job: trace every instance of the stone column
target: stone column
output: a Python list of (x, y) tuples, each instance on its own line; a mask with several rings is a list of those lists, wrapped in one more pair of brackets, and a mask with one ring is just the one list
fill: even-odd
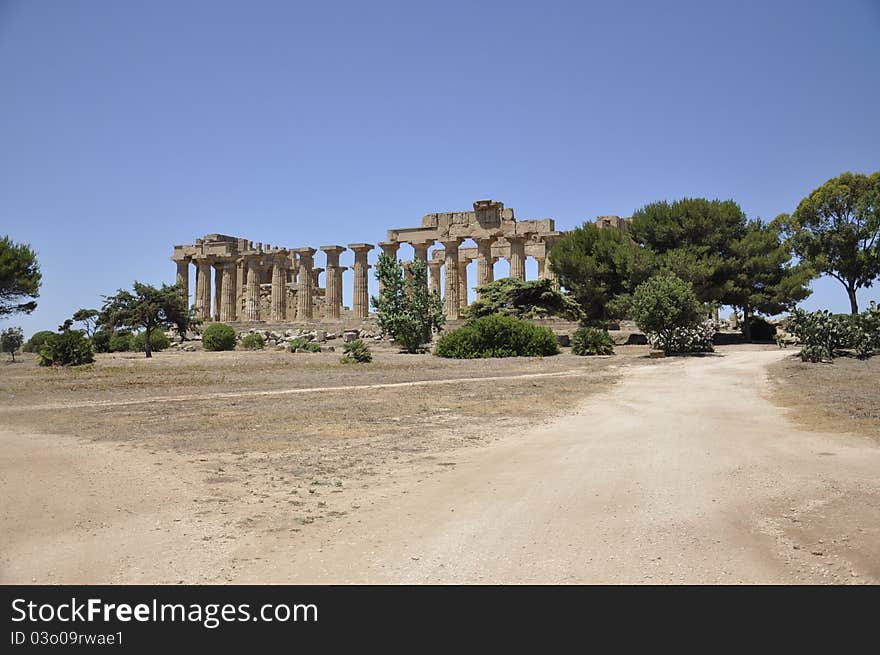
[(561, 236), (558, 232), (548, 236), (543, 239), (545, 246), (544, 277), (552, 281), (554, 289), (559, 290), (560, 286), (558, 278), (552, 268), (549, 256), (553, 246), (557, 242)]
[(368, 252), (374, 248), (373, 244), (358, 243), (356, 244), (349, 244), (349, 248), (354, 251), (354, 290), (352, 310), (356, 318), (364, 319), (368, 317), (369, 311), (368, 276), (368, 272), (370, 267), (367, 260)]
[(223, 264), (214, 264), (214, 295), (212, 316), (214, 321), (220, 321), (220, 314), (222, 295), (223, 269)]
[(445, 251), (445, 310), (447, 320), (459, 320), (460, 312), (459, 264), (458, 260), (460, 239), (456, 238), (448, 241), (442, 241)]
[(472, 260), (468, 258), (464, 258), (459, 261), (459, 304), (462, 309), (466, 308), (468, 305), (468, 278), (467, 267)]
[(381, 249), (383, 253), (393, 259), (397, 259), (397, 254), (401, 243), (395, 242), (379, 242), (378, 245)]
[(313, 277), (312, 273), (314, 249), (306, 247), (297, 249), (294, 251), (298, 256), (300, 265), (299, 268), (299, 288), (297, 294), (297, 320), (311, 320), (313, 317)]
[(428, 260), (429, 278), (429, 290), (432, 292), (436, 291), (438, 295), (441, 293), (441, 268), (444, 262), (437, 260)]
[(545, 258), (541, 257), (535, 257), (537, 263), (538, 275), (538, 279), (546, 279), (546, 265), (545, 267), (546, 262)]
[(175, 260), (177, 265), (176, 280), (177, 285), (180, 290), (180, 294), (185, 302), (187, 307), (189, 307), (189, 269), (190, 261), (187, 259), (182, 259), (180, 260)]
[(493, 259), (491, 250), (493, 241), (494, 240), (490, 238), (476, 240), (478, 256), (477, 257), (477, 277), (476, 284), (478, 289), (494, 280), (494, 270)]
[[(320, 289), (319, 278), (320, 274), (326, 270), (320, 267), (316, 267), (312, 269), (313, 283), (313, 289)], [(325, 279), (325, 288), (326, 286), (326, 277)]]
[(428, 248), (432, 245), (433, 241), (429, 241), (425, 240), (427, 241), (411, 242), (410, 243), (414, 250), (414, 260), (420, 260), (427, 263), (427, 256)]
[(520, 236), (513, 235), (505, 237), (510, 245), (510, 257), (509, 255), (510, 270), (509, 277), (518, 279), (525, 280), (525, 236)]
[(204, 321), (210, 321), (211, 317), (211, 264), (204, 260), (199, 260), (197, 266), (197, 292), (196, 305), (198, 317)]
[(284, 259), (284, 255), (280, 255), (274, 260), (272, 268), (271, 295), (271, 320), (274, 322), (283, 322), (286, 318), (286, 297), (287, 293), (286, 284), (286, 268)]
[(221, 289), (222, 289), (219, 318), (220, 321), (225, 322), (235, 321), (237, 317), (237, 303), (238, 293), (236, 281), (236, 273), (237, 265), (233, 262), (228, 262), (223, 265)]
[(250, 321), (260, 321), (260, 290), (258, 274), (259, 273), (253, 262), (249, 262), (247, 266), (247, 283), (245, 295), (245, 320)]
[(345, 251), (344, 247), (330, 245), (332, 246), (321, 246), (321, 250), (326, 253), (326, 269), (325, 290), (326, 318), (329, 320), (336, 320), (340, 319), (342, 304), (342, 287), (341, 282), (342, 272), (339, 265), (339, 260), (341, 253)]
[(247, 279), (247, 267), (245, 259), (241, 258), (237, 263), (236, 284), (236, 316), (240, 317), (244, 317), (244, 313), (243, 309), (245, 300)]

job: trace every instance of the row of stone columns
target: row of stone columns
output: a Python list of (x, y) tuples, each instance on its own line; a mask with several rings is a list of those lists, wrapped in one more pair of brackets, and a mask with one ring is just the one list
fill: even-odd
[[(263, 271), (271, 271), (270, 321), (283, 323), (287, 315), (287, 286), (291, 260), (287, 253), (292, 253), (299, 286), (296, 301), (297, 320), (313, 319), (313, 294), (321, 271), (326, 271), (325, 312), (327, 320), (339, 320), (342, 308), (342, 274), (347, 268), (339, 264), (340, 255), (347, 249), (339, 245), (321, 246), (326, 258), (326, 269), (314, 267), (315, 248), (302, 248), (243, 256), (240, 260), (216, 263), (206, 259), (195, 259), (196, 275), (194, 305), (198, 316), (204, 320), (237, 321), (261, 321), (260, 284)], [(445, 313), (448, 319), (457, 320), (468, 303), (468, 278), (467, 267), (471, 259), (460, 260), (461, 237), (440, 241), (444, 249), (444, 261), (428, 260), (428, 250), (434, 241), (409, 242), (414, 250), (414, 258), (426, 262), (429, 270), (429, 288), (438, 293), (444, 288)], [(358, 243), (347, 245), (354, 252), (352, 313), (356, 318), (365, 319), (369, 313), (368, 277), (369, 273), (368, 254), (375, 247), (371, 244)], [(495, 259), (492, 255), (493, 238), (476, 238), (477, 254), (476, 286), (481, 287), (493, 281)], [(525, 236), (504, 236), (509, 248), (510, 277), (525, 280)], [(183, 295), (188, 296), (190, 260), (177, 261), (177, 282)], [(386, 255), (396, 258), (401, 242), (383, 242), (378, 245)], [(537, 258), (539, 278), (553, 278), (544, 258)], [(212, 305), (211, 280), (212, 267), (214, 271), (213, 315), (210, 311)], [(441, 266), (445, 266), (442, 283)]]
[[(177, 260), (176, 282), (184, 298), (189, 298), (189, 265), (195, 263), (196, 275), (193, 305), (197, 316), (203, 320), (236, 321), (261, 321), (260, 286), (263, 271), (271, 271), (270, 321), (283, 323), (287, 314), (287, 286), (290, 261), (287, 251), (278, 251), (272, 254), (245, 255), (236, 261), (214, 262), (208, 259)], [(313, 293), (318, 284), (318, 275), (326, 269), (326, 318), (333, 320), (341, 318), (343, 273), (348, 268), (339, 264), (340, 255), (347, 249), (337, 245), (320, 247), (327, 257), (327, 268), (314, 267), (315, 248), (300, 248), (289, 251), (295, 258), (299, 287), (296, 299), (296, 314), (298, 319), (309, 320), (313, 318)], [(348, 245), (354, 253), (354, 294), (352, 312), (356, 318), (367, 319), (369, 311), (368, 277), (369, 273), (368, 253), (375, 247), (371, 244), (359, 243)], [(213, 299), (211, 275), (214, 269)]]

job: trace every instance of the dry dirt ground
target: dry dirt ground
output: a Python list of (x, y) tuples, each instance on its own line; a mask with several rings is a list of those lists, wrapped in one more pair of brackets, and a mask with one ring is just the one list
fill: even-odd
[(608, 358), (555, 358), (465, 362), (381, 353), (369, 367), (340, 366), (336, 356), (275, 353), (166, 353), (149, 362), (132, 357), (105, 357), (89, 371), (48, 371), (27, 364), (4, 366), (0, 390), (0, 582), (877, 582), (880, 578), (880, 447), (868, 432), (817, 432), (788, 419), (775, 394), (766, 371), (791, 353), (763, 348), (722, 348), (717, 356), (649, 361), (644, 348), (632, 347)]

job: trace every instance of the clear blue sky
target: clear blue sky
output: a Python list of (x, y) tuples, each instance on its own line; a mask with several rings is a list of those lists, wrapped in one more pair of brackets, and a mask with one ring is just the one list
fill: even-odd
[[(547, 2), (296, 2), (0, 0), (0, 230), (38, 250), (45, 280), (36, 313), (5, 322), (24, 325), (26, 333), (55, 326), (79, 307), (100, 305), (100, 296), (137, 280), (173, 282), (172, 246), (215, 231), (291, 247), (382, 240), (387, 228), (416, 224), (425, 212), (468, 209), (475, 199), (493, 198), (515, 208), (519, 217), (553, 217), (564, 230), (603, 214), (628, 215), (647, 202), (684, 196), (734, 198), (750, 216), (768, 219), (793, 208), (808, 191), (845, 170), (869, 172), (880, 168), (880, 0)], [(847, 310), (845, 294), (835, 281), (819, 281), (805, 306)], [(880, 296), (878, 288), (860, 292), (861, 303)]]

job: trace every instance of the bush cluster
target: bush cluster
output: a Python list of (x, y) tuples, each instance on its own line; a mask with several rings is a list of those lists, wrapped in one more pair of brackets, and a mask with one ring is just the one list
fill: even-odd
[(265, 346), (265, 340), (261, 334), (255, 333), (251, 333), (244, 336), (241, 341), (241, 348), (248, 350), (262, 350)]
[(795, 336), (802, 346), (800, 354), (802, 360), (806, 362), (831, 362), (842, 350), (852, 350), (860, 358), (864, 359), (880, 351), (880, 306), (873, 302), (862, 314), (848, 315), (836, 315), (827, 310), (811, 312), (796, 308), (790, 316), (788, 322), (788, 330)]
[(372, 354), (367, 344), (362, 339), (357, 339), (343, 345), (343, 354), (341, 358), (341, 363), (368, 363), (372, 361)]
[(594, 327), (581, 327), (574, 334), (572, 338), (572, 353), (579, 356), (610, 355), (614, 353), (614, 343), (611, 337), (606, 330), (598, 329)]
[(131, 350), (131, 332), (127, 330), (118, 330), (111, 333), (108, 340), (108, 352), (126, 352)]
[(227, 351), (232, 350), (236, 347), (237, 336), (235, 330), (229, 325), (222, 323), (212, 323), (204, 329), (202, 336), (202, 344), (204, 349), (210, 351)]
[[(171, 344), (170, 340), (161, 329), (155, 329), (151, 332), (150, 339), (151, 351), (161, 351), (169, 348)], [(129, 350), (136, 352), (143, 352), (145, 344), (145, 332), (140, 332), (131, 336), (129, 343)]]
[(546, 356), (559, 354), (559, 349), (555, 335), (549, 329), (533, 325), (526, 321), (509, 316), (489, 315), (474, 320), (441, 336), (433, 354), (443, 357), (452, 358), (476, 358), (526, 356)]
[(39, 353), (40, 349), (47, 339), (57, 333), (47, 330), (36, 332), (22, 347), (22, 351), (28, 353)]
[(60, 333), (52, 333), (45, 341), (39, 350), (39, 364), (45, 366), (75, 366), (94, 362), (94, 353), (92, 343), (81, 330), (66, 330)]

